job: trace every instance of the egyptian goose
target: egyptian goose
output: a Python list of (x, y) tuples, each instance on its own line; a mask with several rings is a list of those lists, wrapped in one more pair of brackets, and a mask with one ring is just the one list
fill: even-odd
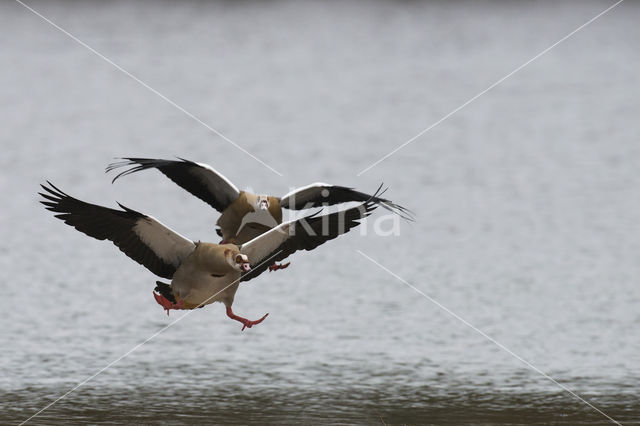
[(222, 214), (217, 221), (218, 233), (224, 242), (242, 244), (281, 224), (283, 208), (297, 210), (349, 202), (372, 202), (409, 220), (413, 220), (410, 211), (386, 199), (366, 194), (350, 188), (322, 183), (314, 183), (294, 190), (281, 197), (258, 195), (245, 191), (241, 191), (228, 179), (208, 165), (183, 159), (171, 160), (136, 158), (122, 158), (123, 161), (112, 163), (106, 168), (107, 172), (124, 167), (132, 166), (116, 175), (113, 182), (119, 178), (139, 171), (153, 168), (157, 169), (181, 187), (210, 205)]
[(57, 217), (84, 234), (100, 240), (110, 240), (125, 254), (158, 276), (172, 280), (170, 285), (158, 281), (153, 294), (157, 302), (169, 313), (169, 309), (190, 309), (199, 308), (214, 302), (224, 302), (229, 317), (243, 324), (242, 330), (262, 322), (268, 314), (256, 321), (252, 321), (234, 314), (231, 307), (240, 282), (247, 281), (260, 275), (275, 261), (280, 261), (299, 250), (311, 250), (358, 225), (360, 220), (370, 215), (377, 205), (373, 197), (358, 206), (326, 215), (313, 214), (304, 218), (282, 224), (241, 245), (193, 242), (167, 227), (154, 218), (128, 208), (118, 203), (121, 209), (113, 209), (81, 201), (68, 195), (47, 181), (48, 186), (41, 185), (45, 192), (38, 193), (45, 199), (40, 202)]

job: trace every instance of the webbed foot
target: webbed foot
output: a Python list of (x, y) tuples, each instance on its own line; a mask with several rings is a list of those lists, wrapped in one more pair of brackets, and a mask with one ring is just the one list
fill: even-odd
[(290, 262), (285, 263), (287, 264), (280, 264), (274, 263), (273, 265), (269, 266), (269, 270), (270, 272), (278, 270), (287, 268), (290, 264)]

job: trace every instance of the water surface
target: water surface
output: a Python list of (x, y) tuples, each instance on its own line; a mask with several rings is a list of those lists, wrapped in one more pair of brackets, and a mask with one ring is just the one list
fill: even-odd
[(150, 295), (156, 278), (106, 243), (92, 240), (57, 221), (38, 204), (37, 185), (47, 179), (81, 199), (113, 207), (116, 201), (154, 216), (193, 240), (216, 241), (213, 226), (218, 213), (152, 171), (111, 184), (103, 169), (115, 156), (184, 157), (212, 164), (240, 187), (277, 195), (313, 181), (333, 182), (372, 191), (384, 180), (389, 197), (416, 211), (416, 224), (402, 223), (399, 237), (349, 234), (308, 253), (295, 254), (290, 267), (241, 286), (233, 309), (253, 319), (270, 312), (264, 323), (243, 333), (218, 304), (195, 311), (31, 421), (35, 424), (104, 423), (241, 423), (479, 424), (512, 423), (603, 424), (607, 419), (357, 253), (358, 249), (618, 420), (630, 424), (640, 422), (640, 285), (640, 203), (639, 49), (639, 4), (627, 1), (361, 177), (357, 173), (606, 8), (607, 2), (316, 2), (32, 2), (33, 7), (229, 137), (284, 175), (278, 176), (12, 1), (0, 3), (0, 113), (2, 118), (0, 270), (4, 271), (4, 325), (0, 340), (0, 423), (19, 423), (183, 314), (166, 316)]

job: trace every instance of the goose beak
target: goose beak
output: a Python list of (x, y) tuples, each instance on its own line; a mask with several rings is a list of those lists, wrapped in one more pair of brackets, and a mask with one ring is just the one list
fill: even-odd
[(248, 263), (242, 263), (242, 270), (246, 272), (250, 271), (251, 269), (250, 264)]

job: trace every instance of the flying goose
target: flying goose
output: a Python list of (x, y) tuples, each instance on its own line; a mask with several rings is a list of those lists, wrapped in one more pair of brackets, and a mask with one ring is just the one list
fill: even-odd
[(235, 315), (231, 307), (240, 282), (255, 278), (267, 269), (273, 262), (282, 260), (299, 250), (311, 250), (358, 225), (360, 220), (370, 215), (377, 205), (373, 197), (358, 206), (326, 215), (313, 214), (299, 220), (283, 223), (248, 242), (238, 245), (230, 243), (220, 244), (192, 241), (172, 230), (156, 219), (119, 204), (120, 209), (113, 209), (81, 201), (68, 195), (47, 181), (48, 186), (40, 185), (45, 191), (38, 193), (45, 199), (40, 202), (59, 219), (83, 233), (99, 240), (110, 240), (124, 253), (156, 275), (171, 280), (170, 285), (158, 281), (153, 295), (157, 302), (169, 313), (169, 309), (195, 309), (217, 301), (224, 303), (228, 317), (244, 324), (242, 330), (262, 322), (268, 314), (255, 321)]
[[(297, 210), (349, 202), (372, 202), (408, 220), (413, 220), (410, 211), (388, 200), (375, 195), (369, 195), (350, 188), (322, 183), (314, 183), (294, 190), (280, 197), (253, 194), (246, 191), (241, 191), (228, 179), (208, 165), (183, 159), (169, 160), (125, 157), (119, 162), (114, 162), (107, 167), (107, 172), (124, 167), (130, 167), (116, 175), (112, 182), (123, 176), (140, 171), (153, 168), (157, 169), (181, 187), (219, 211), (221, 215), (217, 221), (218, 233), (224, 243), (243, 244), (281, 224), (283, 208)], [(271, 270), (289, 266), (274, 265)]]

